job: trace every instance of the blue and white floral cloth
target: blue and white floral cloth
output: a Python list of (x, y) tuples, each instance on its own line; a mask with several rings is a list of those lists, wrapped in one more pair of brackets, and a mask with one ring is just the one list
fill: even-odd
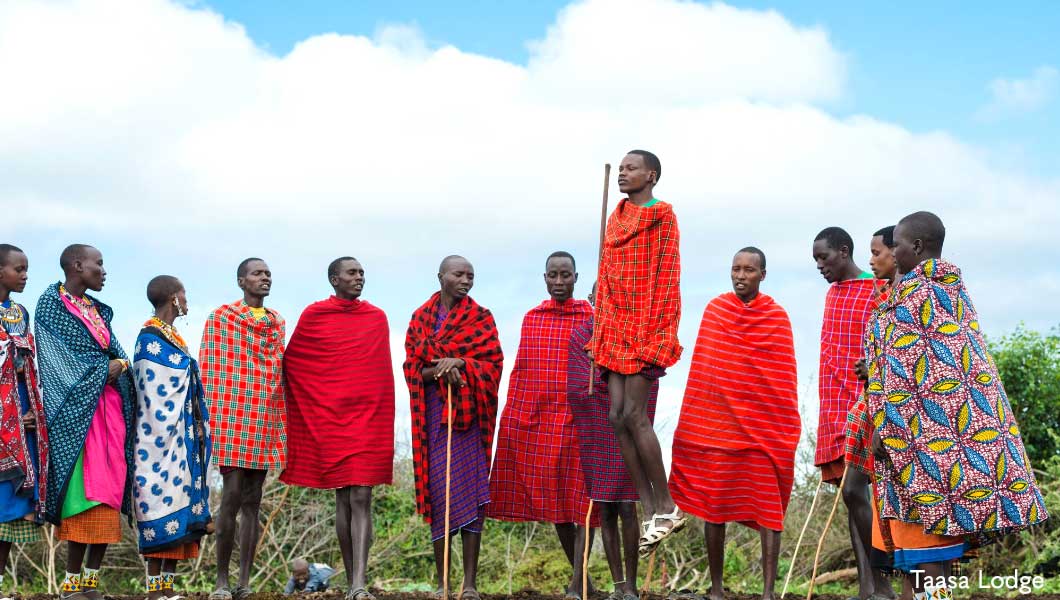
[(138, 401), (135, 440), (135, 477), (133, 495), (140, 551), (144, 553), (156, 552), (196, 541), (203, 536), (211, 518), (208, 500), (209, 490), (206, 476), (211, 450), (208, 414), (200, 381), (197, 361), (170, 341), (155, 327), (145, 327), (137, 337), (133, 370)]

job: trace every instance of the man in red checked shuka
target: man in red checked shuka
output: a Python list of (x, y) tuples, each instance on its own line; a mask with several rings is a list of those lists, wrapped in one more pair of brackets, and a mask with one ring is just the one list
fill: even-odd
[(627, 195), (619, 204), (608, 220), (599, 269), (595, 331), (589, 349), (607, 382), (611, 401), (610, 419), (615, 431), (624, 461), (640, 497), (645, 515), (651, 515), (642, 524), (645, 528), (639, 542), (639, 552), (646, 556), (666, 537), (684, 527), (688, 516), (676, 506), (670, 494), (658, 439), (647, 414), (649, 390), (653, 382), (665, 374), (665, 369), (676, 363), (682, 352), (677, 336), (681, 305), (679, 284), (680, 278), (679, 232), (672, 206), (655, 198), (652, 190), (661, 176), (661, 163), (653, 153), (634, 149), (626, 155), (619, 166), (618, 182), (620, 190)]

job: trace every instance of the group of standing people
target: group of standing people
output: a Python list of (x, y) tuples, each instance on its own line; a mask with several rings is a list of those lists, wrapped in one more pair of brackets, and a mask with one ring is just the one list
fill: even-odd
[[(736, 522), (760, 530), (765, 599), (771, 599), (801, 430), (793, 336), (786, 310), (762, 291), (767, 256), (751, 245), (735, 253), (730, 272), (733, 289), (708, 303), (700, 325), (667, 475), (653, 423), (659, 380), (683, 355), (677, 334), (681, 310), (679, 233), (673, 207), (653, 195), (663, 169), (654, 153), (634, 149), (618, 166), (618, 185), (625, 196), (608, 220), (596, 283), (588, 301), (573, 298), (578, 275), (574, 256), (560, 250), (546, 258), (544, 280), (549, 298), (525, 314), (503, 414), (497, 415), (503, 356), (493, 315), (470, 297), (475, 269), (465, 257), (447, 256), (438, 268), (439, 290), (414, 312), (407, 328), (403, 372), (409, 392), (417, 511), (430, 523), (441, 599), (449, 536), (460, 537), (464, 569), (460, 600), (479, 600), (475, 575), (485, 519), (552, 522), (572, 571), (567, 597), (581, 599), (582, 555), (598, 527), (613, 581), (611, 600), (636, 600), (638, 562), (695, 516), (703, 520), (714, 600), (723, 598), (725, 523)], [(188, 311), (185, 287), (175, 276), (155, 276), (145, 291), (155, 313), (140, 332), (130, 360), (111, 331), (112, 310), (93, 296), (105, 283), (102, 255), (93, 246), (70, 245), (59, 258), (65, 280), (50, 286), (38, 302), (32, 337), (28, 311), (9, 297), (25, 288), (29, 260), (17, 247), (0, 244), (0, 398), (3, 402), (0, 465), (0, 569), (12, 544), (31, 540), (46, 519), (69, 544), (62, 598), (100, 600), (99, 573), (107, 545), (121, 540), (121, 513), (134, 518), (151, 600), (172, 598), (177, 561), (196, 557), (201, 537), (217, 528), (217, 586), (210, 600), (246, 600), (260, 530), (258, 509), (269, 470), (289, 485), (336, 490), (336, 532), (348, 582), (347, 600), (372, 600), (365, 573), (372, 538), (371, 487), (392, 481), (394, 405), (388, 322), (382, 310), (361, 299), (366, 271), (352, 256), (333, 260), (326, 274), (335, 294), (306, 308), (287, 344), (284, 318), (264, 304), (273, 280), (266, 261), (250, 257), (236, 268), (242, 298), (210, 313), (196, 360), (174, 323)], [(855, 266), (851, 236), (837, 226), (824, 229), (813, 242), (813, 258), (829, 286), (822, 328), (816, 462), (824, 480), (839, 487), (847, 507), (862, 599), (894, 597), (886, 572), (943, 574), (976, 546), (1048, 518), (1013, 415), (958, 269), (941, 258), (945, 230), (937, 216), (920, 211), (878, 231), (871, 241), (871, 275)], [(224, 478), (220, 510), (211, 516), (206, 472), (214, 460)], [(948, 589), (906, 578), (905, 597), (946, 598)], [(228, 568), (238, 538), (240, 571), (234, 586)]]

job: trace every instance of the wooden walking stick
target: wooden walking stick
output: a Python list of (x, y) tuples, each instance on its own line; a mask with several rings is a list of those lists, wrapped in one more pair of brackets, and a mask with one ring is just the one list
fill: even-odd
[[(605, 236), (607, 219), (607, 210), (609, 190), (609, 180), (611, 168), (610, 163), (605, 163), (604, 172), (603, 194), (602, 199), (600, 223), (598, 253), (598, 274), (599, 272), (599, 263), (602, 258), (602, 253), (605, 240)], [(590, 363), (590, 368), (588, 388), (588, 394), (592, 394), (595, 375), (595, 356)], [(591, 340), (595, 340), (596, 319), (594, 318), (593, 323)]]
[(444, 542), (443, 565), (443, 600), (447, 600), (449, 596), (449, 575), (450, 553), (450, 515), (451, 481), (452, 437), (453, 418), (452, 409), (452, 385), (450, 382), (447, 386), (447, 400), (446, 409), (447, 429), (445, 491)]
[(823, 485), (823, 479), (819, 481), (814, 495), (805, 521), (798, 538), (796, 546), (794, 550), (780, 598), (783, 600), (788, 588), (800, 546), (809, 523), (813, 515), (822, 485)]
[(593, 501), (590, 497), (589, 503), (589, 507), (586, 515), (584, 537), (584, 545), (582, 561), (583, 572), (582, 573), (582, 600), (589, 600), (588, 593), (588, 561), (590, 545), (590, 529), (591, 515), (593, 507)]
[(814, 582), (817, 572), (820, 554), (827, 534), (838, 505), (849, 468), (849, 463), (845, 464), (844, 469), (837, 491), (833, 505), (818, 543), (813, 565), (813, 567), (808, 589), (807, 600), (811, 599), (814, 587)]
[(652, 550), (650, 556), (646, 575), (640, 595), (641, 598), (645, 598), (649, 592), (649, 588), (652, 580), (657, 549), (657, 547)]

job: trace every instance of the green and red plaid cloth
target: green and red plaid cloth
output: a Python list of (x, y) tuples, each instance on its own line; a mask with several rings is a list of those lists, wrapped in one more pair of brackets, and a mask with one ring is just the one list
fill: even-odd
[(256, 319), (247, 305), (241, 300), (220, 307), (212, 312), (205, 325), (199, 352), (199, 360), (206, 400), (209, 408), (213, 443), (213, 454), (219, 466), (265, 470), (283, 468), (286, 456), (285, 421), (286, 412), (282, 372), (285, 337), (285, 321), (275, 310), (268, 309), (265, 319)]
[(635, 374), (650, 366), (670, 367), (680, 358), (682, 350), (677, 334), (681, 311), (679, 230), (672, 206), (660, 200), (650, 207), (640, 207), (627, 199), (622, 200), (609, 218), (599, 268), (596, 298), (596, 328), (591, 348), (595, 362), (610, 371), (622, 374)]
[(421, 370), (431, 366), (434, 359), (448, 357), (460, 358), (466, 363), (461, 373), (466, 383), (464, 388), (453, 387), (453, 430), (466, 431), (475, 421), (479, 425), (488, 462), (492, 447), (498, 400), (498, 393), (503, 363), (503, 355), (493, 314), (469, 297), (460, 300), (451, 308), (442, 326), (435, 334), (435, 321), (441, 296), (437, 291), (431, 298), (413, 313), (407, 332), (405, 344), (406, 354), (403, 370), (410, 394), (410, 401), (414, 471), (418, 512), (430, 522), (429, 465), (426, 392)]

